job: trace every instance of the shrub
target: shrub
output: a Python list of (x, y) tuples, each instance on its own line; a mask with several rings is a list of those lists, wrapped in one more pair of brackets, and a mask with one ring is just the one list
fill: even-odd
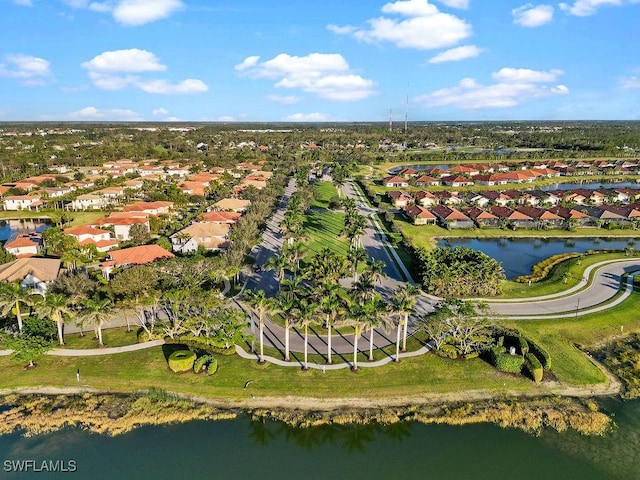
[(169, 367), (172, 371), (177, 373), (182, 372), (190, 371), (194, 367), (194, 363), (196, 359), (196, 354), (189, 350), (179, 350), (174, 352), (169, 356), (168, 363)]
[(537, 344), (530, 340), (529, 341), (529, 351), (538, 359), (542, 366), (544, 370), (550, 370), (551, 366), (551, 361), (549, 353), (544, 349)]
[(499, 370), (510, 373), (520, 374), (524, 363), (524, 358), (518, 355), (511, 355), (500, 351), (500, 349), (494, 348), (490, 350), (491, 363)]
[(440, 348), (435, 351), (438, 355), (443, 357), (446, 358), (455, 359), (458, 357), (458, 353), (456, 348), (452, 345), (447, 344), (443, 344)]
[(230, 348), (226, 348), (225, 345), (213, 338), (202, 336), (197, 337), (190, 334), (186, 334), (172, 339), (170, 338), (165, 338), (165, 342), (168, 344), (183, 344), (191, 348), (204, 350), (211, 354), (216, 354), (231, 355), (235, 353), (235, 347), (233, 344)]
[(194, 363), (193, 369), (195, 373), (201, 373), (203, 367), (206, 367), (207, 374), (210, 375), (214, 374), (217, 370), (218, 364), (216, 359), (211, 355), (208, 354), (198, 357)]
[(518, 340), (518, 347), (521, 354), (521, 355), (525, 356), (528, 354), (529, 350), (529, 346), (527, 341), (525, 337), (519, 335)]
[(467, 360), (477, 358), (479, 357), (479, 352), (475, 351), (464, 355), (463, 357)]
[(541, 364), (537, 357), (531, 353), (527, 353), (525, 357), (525, 367), (535, 382), (537, 383), (541, 381), (543, 377), (543, 369)]
[(572, 258), (580, 257), (584, 254), (576, 253), (565, 253), (552, 256), (536, 264), (532, 268), (532, 272), (530, 275), (520, 276), (513, 280), (520, 283), (526, 283), (530, 282), (535, 283), (546, 279), (553, 268), (560, 263)]

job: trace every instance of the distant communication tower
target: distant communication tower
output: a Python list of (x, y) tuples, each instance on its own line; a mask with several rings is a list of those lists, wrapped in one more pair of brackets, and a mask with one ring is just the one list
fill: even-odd
[(389, 126), (389, 131), (392, 132), (393, 125), (392, 116), (392, 109), (390, 109)]

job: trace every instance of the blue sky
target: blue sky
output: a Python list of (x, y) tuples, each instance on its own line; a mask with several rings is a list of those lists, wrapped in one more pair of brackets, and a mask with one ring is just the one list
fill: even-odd
[(409, 120), (503, 120), (640, 119), (640, 0), (568, 0), (564, 3), (493, 0), (317, 0), (0, 0), (0, 120), (41, 121), (55, 120), (240, 121), (387, 121), (391, 110), (395, 120), (402, 121), (408, 99)]

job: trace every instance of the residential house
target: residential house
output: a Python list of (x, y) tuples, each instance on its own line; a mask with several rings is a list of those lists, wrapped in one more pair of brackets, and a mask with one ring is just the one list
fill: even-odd
[(474, 181), (462, 176), (458, 175), (448, 175), (441, 178), (442, 184), (454, 187), (461, 187), (474, 185)]
[(453, 175), (460, 175), (475, 176), (480, 174), (480, 171), (476, 167), (467, 165), (457, 165), (450, 168), (449, 172)]
[(511, 202), (513, 202), (513, 198), (501, 192), (489, 191), (485, 191), (478, 193), (489, 200), (490, 203), (494, 203), (500, 206), (505, 206)]
[(392, 191), (387, 193), (387, 195), (391, 200), (392, 205), (396, 208), (404, 208), (409, 205), (414, 203), (414, 199), (409, 195), (403, 192), (399, 191)]
[(200, 215), (200, 219), (205, 222), (220, 223), (226, 224), (233, 225), (238, 221), (242, 214), (237, 212), (215, 211), (207, 212)]
[(172, 208), (173, 208), (174, 202), (166, 201), (160, 201), (148, 202), (143, 201), (124, 206), (123, 210), (126, 212), (143, 212), (153, 216), (157, 216), (170, 213)]
[(77, 240), (79, 246), (95, 245), (98, 252), (106, 252), (113, 248), (116, 248), (119, 244), (119, 242), (111, 239), (111, 233), (107, 230), (105, 230), (83, 225), (64, 230), (64, 233), (73, 237)]
[(539, 224), (536, 226), (547, 226), (555, 228), (559, 227), (564, 223), (564, 219), (556, 214), (545, 209), (538, 208), (533, 206), (521, 206), (516, 208), (517, 211), (526, 215), (534, 219)]
[(482, 174), (474, 176), (474, 182), (480, 185), (486, 185), (490, 186), (497, 185), (503, 185), (508, 183), (508, 180), (504, 177), (502, 173), (496, 173), (494, 174)]
[(11, 211), (23, 211), (21, 210), (37, 211), (43, 204), (43, 203), (39, 195), (20, 195), (16, 196), (8, 196), (3, 199), (3, 204), (4, 210)]
[(217, 210), (223, 210), (237, 212), (243, 212), (248, 208), (250, 204), (250, 200), (237, 199), (233, 198), (225, 198), (213, 204), (213, 208)]
[(432, 193), (424, 191), (417, 191), (414, 195), (416, 202), (422, 206), (427, 207), (433, 206), (439, 204), (439, 199)]
[(90, 193), (77, 196), (71, 203), (71, 208), (76, 211), (81, 210), (92, 210), (101, 209), (107, 206), (111, 202), (103, 197), (95, 194)]
[(395, 175), (405, 178), (414, 178), (418, 176), (420, 172), (412, 168), (408, 167), (400, 170)]
[(137, 224), (144, 225), (148, 231), (150, 227), (148, 218), (141, 217), (125, 218), (111, 216), (96, 220), (93, 226), (112, 226), (114, 229), (115, 238), (120, 241), (126, 241), (130, 240), (130, 231), (132, 226)]
[(209, 251), (224, 249), (228, 244), (228, 235), (230, 228), (229, 224), (224, 224), (209, 222), (197, 222), (177, 232), (170, 237), (173, 247), (174, 252), (186, 253), (196, 251), (201, 247)]
[(431, 213), (430, 211), (423, 207), (418, 205), (412, 205), (414, 206), (407, 207), (404, 211), (407, 216), (412, 220), (414, 225), (418, 225), (435, 224), (437, 220), (436, 216)]
[(152, 263), (164, 259), (176, 257), (174, 254), (155, 244), (151, 244), (121, 249), (109, 252), (109, 258), (101, 264), (101, 268), (105, 277), (108, 279), (114, 267), (136, 265), (142, 265)]
[(610, 211), (600, 207), (592, 206), (585, 206), (583, 205), (576, 207), (576, 209), (590, 216), (592, 220), (599, 224), (605, 224), (605, 225), (609, 223), (620, 224), (627, 222), (627, 219), (625, 215), (614, 211)]
[(469, 217), (456, 208), (443, 205), (439, 205), (434, 207), (430, 210), (437, 218), (441, 225), (447, 228), (474, 228), (475, 226), (474, 221)]
[(11, 240), (8, 240), (4, 245), (4, 249), (10, 254), (17, 258), (22, 258), (37, 255), (40, 251), (43, 245), (42, 234), (35, 232), (30, 233), (25, 233), (19, 234)]
[(464, 213), (473, 220), (478, 226), (483, 227), (497, 227), (499, 224), (499, 219), (494, 215), (480, 208), (476, 207), (469, 207), (461, 209)]
[(61, 259), (55, 259), (32, 257), (30, 258), (20, 258), (14, 261), (0, 265), (0, 281), (11, 282), (20, 281), (23, 289), (29, 289), (44, 296), (46, 293), (49, 283), (56, 279), (60, 271)]
[(416, 180), (416, 186), (438, 186), (440, 183), (440, 181), (430, 176), (424, 175), (420, 175)]
[(500, 224), (510, 225), (514, 228), (535, 228), (535, 222), (533, 218), (525, 214), (505, 206), (494, 205), (490, 207), (490, 212), (494, 215), (499, 218)]
[(577, 226), (585, 226), (593, 222), (590, 216), (578, 210), (557, 205), (552, 207), (548, 208), (548, 211), (555, 214), (559, 216), (564, 220), (565, 224), (573, 223)]
[(382, 179), (382, 186), (386, 187), (405, 188), (409, 186), (408, 181), (402, 177), (396, 176), (390, 176)]
[(459, 196), (458, 192), (446, 191), (440, 191), (432, 193), (438, 200), (440, 204), (449, 205), (458, 205), (464, 203), (463, 199)]

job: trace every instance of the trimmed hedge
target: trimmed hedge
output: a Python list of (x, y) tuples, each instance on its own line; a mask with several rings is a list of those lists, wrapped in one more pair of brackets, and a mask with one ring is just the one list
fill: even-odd
[(453, 359), (457, 359), (458, 355), (457, 349), (453, 346), (448, 344), (443, 344), (440, 348), (435, 351), (438, 355), (447, 358)]
[(196, 358), (196, 354), (189, 350), (177, 350), (170, 355), (168, 361), (169, 368), (176, 373), (189, 371), (193, 369)]
[(510, 373), (519, 374), (521, 373), (524, 362), (524, 358), (518, 355), (511, 355), (503, 352), (501, 347), (495, 348), (495, 347), (489, 351), (492, 364), (499, 370)]
[(522, 355), (526, 356), (529, 352), (529, 346), (527, 341), (525, 337), (519, 335), (518, 340), (518, 347), (521, 354)]
[(522, 283), (526, 283), (530, 282), (535, 283), (546, 279), (553, 268), (560, 263), (570, 259), (579, 257), (583, 255), (579, 253), (565, 253), (552, 256), (536, 264), (532, 268), (532, 273), (529, 275), (520, 276), (514, 279), (515, 282)]
[(534, 354), (541, 364), (544, 370), (551, 370), (551, 360), (550, 356), (548, 352), (533, 341), (529, 340), (529, 349), (530, 353)]
[(191, 348), (204, 350), (211, 354), (231, 355), (235, 354), (235, 346), (228, 348), (213, 339), (206, 337), (198, 337), (189, 334), (180, 336), (173, 339), (169, 337), (165, 338), (165, 343), (170, 344), (183, 344)]
[(211, 375), (217, 371), (218, 365), (217, 361), (212, 355), (206, 355), (198, 357), (194, 363), (193, 369), (195, 373), (200, 373), (205, 368), (208, 375)]
[(543, 369), (541, 364), (537, 357), (531, 353), (527, 353), (525, 357), (525, 367), (535, 382), (537, 383), (541, 381), (543, 377)]

